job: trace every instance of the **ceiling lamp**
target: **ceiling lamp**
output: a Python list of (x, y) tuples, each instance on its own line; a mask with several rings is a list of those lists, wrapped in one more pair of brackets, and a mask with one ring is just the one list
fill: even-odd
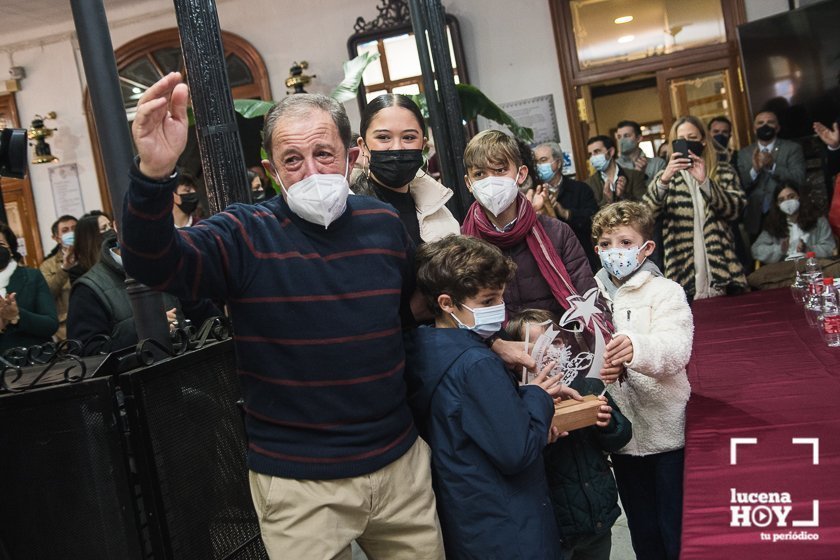
[(635, 35), (626, 35), (619, 38), (618, 38), (617, 42), (620, 43), (627, 43), (631, 42), (635, 39)]
[(629, 16), (622, 16), (615, 19), (613, 23), (618, 24), (628, 23), (634, 20), (633, 16), (627, 15)]

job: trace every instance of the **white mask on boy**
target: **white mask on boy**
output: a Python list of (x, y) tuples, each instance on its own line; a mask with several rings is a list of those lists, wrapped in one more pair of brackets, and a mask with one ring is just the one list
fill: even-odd
[(477, 200), (481, 205), (495, 216), (499, 215), (511, 205), (519, 194), (518, 186), (516, 179), (503, 176), (489, 176), (471, 184), (472, 193)]
[(619, 280), (628, 277), (640, 267), (642, 263), (638, 259), (638, 255), (647, 243), (647, 242), (638, 247), (623, 248), (601, 249), (598, 252), (601, 263), (604, 268), (610, 275)]

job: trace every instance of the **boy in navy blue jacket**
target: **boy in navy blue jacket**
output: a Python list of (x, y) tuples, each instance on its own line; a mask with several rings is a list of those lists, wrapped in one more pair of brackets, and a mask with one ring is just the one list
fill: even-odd
[(447, 558), (541, 559), (560, 559), (562, 553), (545, 477), (542, 452), (548, 441), (553, 441), (560, 435), (551, 426), (554, 409), (553, 397), (563, 388), (546, 376), (551, 364), (530, 385), (520, 386), (499, 357), (486, 346), (485, 339), (500, 330), (505, 314), (502, 295), (515, 270), (515, 264), (495, 247), (474, 237), (450, 236), (420, 248), (417, 255), (418, 285), (435, 317), (435, 327), (421, 327), (408, 335), (406, 372), (411, 404), (418, 428), (431, 447), (434, 484)]

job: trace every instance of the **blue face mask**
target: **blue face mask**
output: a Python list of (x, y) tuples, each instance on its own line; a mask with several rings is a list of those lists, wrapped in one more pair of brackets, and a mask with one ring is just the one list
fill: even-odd
[(552, 163), (541, 163), (537, 164), (537, 173), (541, 181), (546, 182), (551, 181), (554, 177), (556, 173), (552, 167)]
[(465, 305), (462, 306), (472, 312), (474, 316), (474, 326), (468, 326), (461, 322), (455, 314), (450, 312), (450, 314), (456, 322), (460, 328), (470, 330), (482, 337), (486, 339), (501, 330), (505, 315), (505, 305), (502, 303), (497, 305), (473, 309)]
[(611, 159), (604, 154), (597, 154), (590, 157), (590, 164), (594, 167), (596, 171), (602, 172), (606, 170), (610, 163)]
[(74, 244), (74, 231), (70, 231), (65, 233), (60, 236), (61, 244), (66, 247), (72, 247)]

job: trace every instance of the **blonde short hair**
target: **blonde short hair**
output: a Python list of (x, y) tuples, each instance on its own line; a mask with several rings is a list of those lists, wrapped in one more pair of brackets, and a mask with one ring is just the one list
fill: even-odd
[(512, 137), (498, 130), (487, 130), (481, 132), (472, 138), (467, 145), (464, 154), (464, 164), (466, 169), (485, 167), (489, 164), (501, 165), (510, 163), (518, 167), (523, 164), (521, 155), (516, 140)]
[(629, 226), (641, 234), (645, 241), (652, 239), (654, 227), (654, 220), (650, 209), (644, 203), (626, 200), (606, 205), (594, 215), (592, 222), (592, 239), (597, 244), (598, 240), (604, 233), (621, 226)]
[(549, 311), (541, 309), (525, 309), (512, 315), (504, 328), (505, 332), (514, 340), (525, 340), (525, 329), (527, 324), (536, 324), (545, 323), (549, 321), (557, 322), (556, 316)]

